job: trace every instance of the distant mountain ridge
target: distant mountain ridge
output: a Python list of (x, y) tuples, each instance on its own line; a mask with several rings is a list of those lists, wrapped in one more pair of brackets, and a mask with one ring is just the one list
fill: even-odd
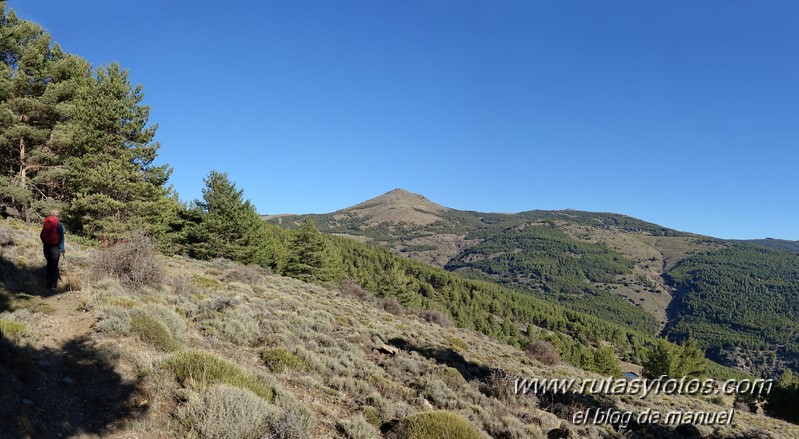
[[(400, 255), (435, 265), (471, 278), (481, 279), (523, 291), (585, 313), (653, 335), (659, 333), (675, 340), (695, 337), (718, 360), (754, 373), (772, 374), (786, 367), (799, 370), (799, 345), (784, 344), (794, 333), (799, 339), (799, 325), (790, 325), (778, 314), (799, 315), (799, 301), (785, 300), (787, 310), (777, 312), (766, 303), (756, 315), (743, 310), (723, 311), (729, 302), (728, 291), (713, 289), (716, 284), (742, 284), (736, 272), (756, 271), (762, 275), (744, 294), (752, 300), (773, 301), (776, 295), (792, 294), (777, 281), (793, 272), (784, 266), (799, 268), (799, 243), (773, 239), (742, 241), (725, 240), (679, 231), (620, 214), (563, 210), (555, 211), (533, 210), (516, 213), (485, 213), (447, 208), (406, 190), (396, 189), (359, 204), (327, 214), (270, 216), (267, 221), (292, 229), (310, 217), (322, 232), (374, 243)], [(690, 275), (670, 276), (684, 266), (711, 268), (690, 270)], [(748, 248), (778, 249), (774, 251), (749, 251)], [(789, 285), (798, 285), (796, 279), (783, 279)], [(738, 334), (743, 324), (747, 327), (745, 336)], [(782, 329), (774, 328), (779, 321)]]

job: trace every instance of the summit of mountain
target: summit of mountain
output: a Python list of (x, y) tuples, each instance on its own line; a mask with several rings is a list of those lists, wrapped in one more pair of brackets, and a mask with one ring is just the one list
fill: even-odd
[(403, 223), (424, 226), (431, 224), (442, 219), (441, 213), (452, 210), (433, 202), (423, 196), (401, 188), (397, 188), (386, 193), (348, 208), (337, 211), (330, 214), (334, 219), (343, 220), (359, 220), (367, 227), (385, 223), (392, 224), (399, 224)]

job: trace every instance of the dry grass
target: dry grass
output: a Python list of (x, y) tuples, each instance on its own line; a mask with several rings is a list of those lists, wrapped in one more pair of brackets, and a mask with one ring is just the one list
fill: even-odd
[(18, 341), (25, 335), (27, 330), (26, 326), (22, 323), (14, 321), (0, 320), (0, 337), (4, 337), (9, 339), (13, 341)]

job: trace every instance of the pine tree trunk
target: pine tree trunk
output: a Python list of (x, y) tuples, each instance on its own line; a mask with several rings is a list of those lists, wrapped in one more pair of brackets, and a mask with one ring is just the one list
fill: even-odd
[(27, 168), (25, 165), (25, 146), (24, 137), (21, 136), (19, 141), (20, 161), (19, 182), (21, 187), (26, 187), (26, 174)]

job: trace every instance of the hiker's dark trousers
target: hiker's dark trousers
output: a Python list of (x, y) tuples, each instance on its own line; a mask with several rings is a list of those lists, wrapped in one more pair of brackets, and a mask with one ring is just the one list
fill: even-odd
[(58, 267), (60, 255), (60, 245), (50, 245), (44, 244), (43, 246), (44, 256), (47, 262), (46, 272), (47, 270), (47, 287), (51, 289), (56, 289), (59, 277), (59, 271)]

